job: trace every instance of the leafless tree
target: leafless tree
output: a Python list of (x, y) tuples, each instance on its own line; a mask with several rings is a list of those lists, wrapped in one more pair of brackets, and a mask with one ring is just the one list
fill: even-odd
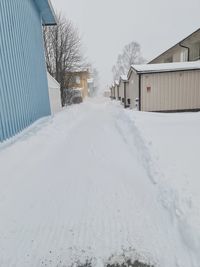
[(128, 72), (132, 64), (141, 64), (145, 62), (145, 60), (142, 56), (141, 53), (141, 49), (140, 45), (136, 42), (131, 42), (131, 43), (125, 46), (121, 55), (120, 53), (115, 64), (112, 69), (113, 75), (113, 79), (115, 80), (119, 80), (119, 77), (122, 75), (127, 75)]
[(70, 20), (65, 19), (61, 13), (57, 17), (57, 25), (52, 27), (47, 27), (49, 26), (44, 27), (44, 40), (46, 60), (47, 69), (52, 76), (60, 83), (61, 89), (61, 94), (62, 104), (64, 105), (65, 98), (64, 95), (64, 90), (68, 81), (66, 79), (70, 80), (70, 74), (66, 78), (66, 73), (69, 73), (81, 67), (84, 61), (81, 50), (81, 41), (78, 30), (74, 26)]

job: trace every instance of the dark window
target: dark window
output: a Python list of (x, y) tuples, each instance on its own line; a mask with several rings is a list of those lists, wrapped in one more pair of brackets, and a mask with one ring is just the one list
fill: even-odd
[(151, 87), (149, 85), (147, 88), (147, 92), (151, 92)]

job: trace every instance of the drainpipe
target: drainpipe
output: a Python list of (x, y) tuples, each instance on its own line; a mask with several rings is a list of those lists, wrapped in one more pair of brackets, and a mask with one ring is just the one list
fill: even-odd
[(117, 87), (118, 99), (116, 100), (119, 100), (119, 84)]
[(190, 48), (181, 44), (180, 42), (179, 45), (179, 46), (188, 50), (188, 54), (187, 59), (188, 63), (190, 60)]
[(139, 111), (141, 111), (141, 74), (139, 74)]
[(126, 108), (126, 85), (124, 81), (124, 108)]

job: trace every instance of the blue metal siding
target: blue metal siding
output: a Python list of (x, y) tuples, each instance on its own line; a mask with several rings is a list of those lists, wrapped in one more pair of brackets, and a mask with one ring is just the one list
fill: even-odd
[(42, 21), (44, 25), (55, 25), (56, 23), (56, 16), (52, 7), (51, 2), (50, 0), (34, 0), (40, 12), (42, 17)]
[(41, 21), (41, 16), (33, 0), (0, 0), (0, 142), (14, 135), (31, 124), (33, 122), (42, 117), (50, 114), (50, 108), (48, 90), (46, 69), (44, 53)]

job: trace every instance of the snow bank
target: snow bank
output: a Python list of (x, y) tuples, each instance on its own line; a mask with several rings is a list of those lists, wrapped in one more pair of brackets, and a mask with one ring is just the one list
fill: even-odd
[[(151, 156), (151, 160), (153, 167), (157, 172), (155, 179), (156, 186), (159, 191), (159, 198), (164, 207), (169, 213), (173, 227), (177, 231), (176, 235), (179, 235), (190, 259), (188, 266), (199, 266), (200, 258), (200, 197), (199, 190), (200, 186), (199, 173), (199, 157), (200, 143), (199, 139), (200, 133), (200, 113), (165, 114), (132, 112), (128, 112), (129, 117), (133, 120), (139, 130), (142, 137)], [(186, 266), (184, 256), (177, 258), (178, 266)]]

